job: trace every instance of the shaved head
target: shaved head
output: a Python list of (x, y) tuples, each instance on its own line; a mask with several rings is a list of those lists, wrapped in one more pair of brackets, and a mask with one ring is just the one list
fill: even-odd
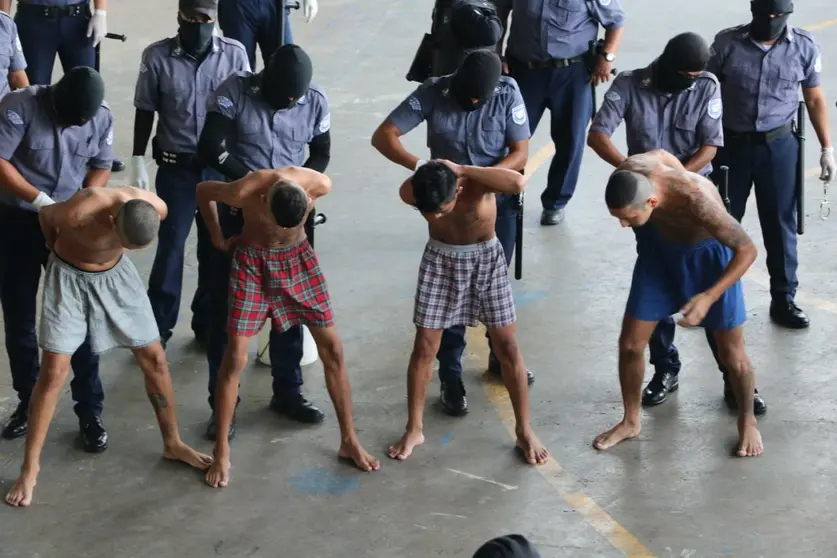
[(305, 217), (308, 207), (308, 196), (306, 192), (298, 183), (284, 178), (281, 178), (268, 189), (267, 200), (271, 213), (277, 225), (284, 228), (292, 228), (298, 226)]
[(621, 210), (626, 208), (641, 209), (655, 192), (650, 180), (645, 175), (630, 171), (616, 171), (611, 176), (605, 189), (605, 201), (610, 210)]
[(157, 236), (161, 221), (159, 213), (152, 204), (144, 200), (134, 199), (123, 204), (115, 218), (115, 222), (117, 233), (124, 247), (140, 248), (149, 245)]

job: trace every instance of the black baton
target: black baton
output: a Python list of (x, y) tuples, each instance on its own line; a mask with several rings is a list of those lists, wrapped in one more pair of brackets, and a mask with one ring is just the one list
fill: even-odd
[(519, 281), (522, 277), (523, 263), (523, 233), (524, 201), (525, 193), (522, 192), (515, 195), (516, 215), (515, 262), (515, 279)]
[(729, 197), (729, 167), (725, 165), (720, 167), (721, 174), (720, 193), (725, 207), (727, 212), (731, 213), (731, 203)]
[[(100, 53), (101, 41), (94, 49), (94, 69), (100, 73)], [(108, 39), (117, 40), (124, 42), (127, 40), (127, 36), (123, 34), (107, 33), (104, 38)]]
[(804, 101), (800, 101), (799, 104), (795, 127), (795, 135), (798, 141), (798, 159), (796, 171), (796, 188), (795, 193), (796, 197), (797, 229), (797, 235), (803, 235), (805, 228), (805, 136), (806, 106)]
[(277, 0), (278, 7), (279, 29), (279, 46), (281, 47), (285, 42), (285, 21), (286, 15), (285, 8), (296, 9), (300, 8), (300, 3), (295, 1), (287, 2), (283, 0)]

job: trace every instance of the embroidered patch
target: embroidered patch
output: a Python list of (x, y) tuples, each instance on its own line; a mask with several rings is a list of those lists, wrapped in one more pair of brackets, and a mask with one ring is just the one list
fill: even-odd
[(139, 68), (139, 72), (142, 73), (146, 73), (148, 70), (147, 66), (143, 63), (141, 63)]
[(605, 98), (605, 99), (615, 103), (616, 102), (620, 101), (622, 99), (618, 92), (611, 90), (606, 93)]
[(15, 47), (18, 51), (22, 51), (22, 45), (18, 36), (15, 39)]
[(329, 112), (318, 125), (318, 130), (320, 134), (330, 131), (330, 114)]
[(600, 5), (604, 7), (606, 7), (610, 5), (612, 0), (598, 0)]
[(233, 104), (231, 100), (227, 97), (223, 96), (218, 96), (216, 101), (218, 106), (224, 109), (228, 110), (233, 108)]
[(7, 119), (13, 124), (19, 126), (24, 124), (24, 123), (20, 115), (14, 111), (10, 110), (6, 110), (6, 115)]
[(421, 112), (422, 110), (421, 104), (419, 100), (415, 97), (411, 96), (408, 101), (411, 108), (416, 112)]
[(514, 123), (518, 125), (522, 125), (526, 122), (527, 116), (525, 105), (522, 103), (512, 108), (512, 118)]
[(108, 132), (106, 139), (106, 144), (110, 147), (113, 143), (114, 136), (113, 134), (113, 130), (112, 126)]
[(722, 99), (712, 99), (708, 104), (707, 111), (710, 118), (717, 120), (722, 114)]
[(822, 72), (822, 56), (818, 55), (814, 65), (814, 71), (818, 73)]

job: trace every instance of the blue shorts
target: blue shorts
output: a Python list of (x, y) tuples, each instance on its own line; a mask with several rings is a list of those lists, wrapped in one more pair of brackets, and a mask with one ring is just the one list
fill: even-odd
[[(659, 321), (678, 312), (692, 297), (711, 288), (721, 276), (732, 258), (732, 251), (713, 238), (691, 245), (678, 245), (662, 239), (656, 232), (651, 233), (654, 238), (643, 237), (633, 274), (631, 289), (626, 308), (626, 314), (635, 319), (645, 321)], [(709, 330), (730, 330), (742, 326), (746, 321), (746, 311), (742, 283), (738, 281), (724, 293), (708, 312), (701, 326)]]

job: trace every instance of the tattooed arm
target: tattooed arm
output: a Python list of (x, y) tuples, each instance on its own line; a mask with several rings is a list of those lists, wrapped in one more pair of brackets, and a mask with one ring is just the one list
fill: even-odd
[(724, 292), (737, 282), (746, 272), (756, 259), (757, 251), (755, 244), (740, 224), (726, 211), (721, 202), (698, 189), (689, 193), (689, 210), (697, 222), (710, 234), (725, 246), (733, 251), (734, 256), (717, 282), (705, 292), (714, 300), (718, 300)]

